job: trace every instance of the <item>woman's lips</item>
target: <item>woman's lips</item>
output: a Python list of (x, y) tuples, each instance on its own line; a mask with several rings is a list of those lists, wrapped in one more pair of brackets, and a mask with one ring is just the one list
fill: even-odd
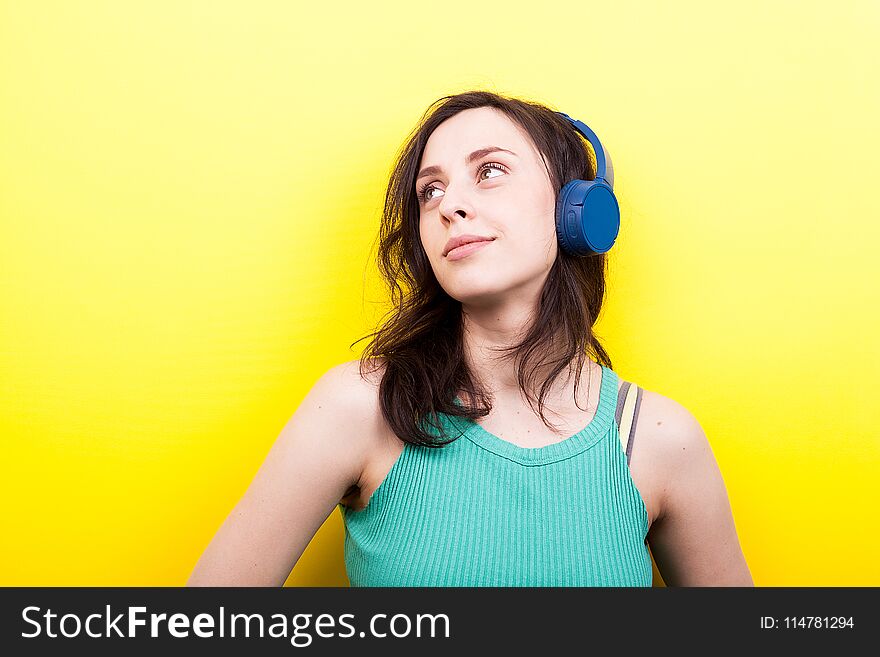
[(492, 243), (493, 240), (480, 240), (482, 241), (471, 242), (451, 250), (445, 257), (449, 260), (458, 260), (466, 257), (472, 253), (479, 250)]

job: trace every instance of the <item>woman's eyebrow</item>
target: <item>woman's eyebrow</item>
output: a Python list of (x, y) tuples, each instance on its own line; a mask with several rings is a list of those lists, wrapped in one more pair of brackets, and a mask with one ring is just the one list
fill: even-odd
[[(498, 151), (506, 152), (517, 157), (517, 154), (510, 150), (495, 146), (488, 146), (474, 151), (469, 155), (467, 157), (465, 162), (469, 164), (491, 153)], [(416, 180), (428, 175), (433, 175), (442, 173), (442, 168), (436, 165), (424, 168), (419, 173)]]

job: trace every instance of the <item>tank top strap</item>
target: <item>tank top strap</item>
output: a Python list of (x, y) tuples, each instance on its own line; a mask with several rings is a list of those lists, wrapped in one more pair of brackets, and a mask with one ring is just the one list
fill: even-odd
[(622, 447), (625, 452), (628, 466), (630, 462), (638, 414), (642, 398), (643, 391), (640, 387), (625, 380), (621, 387), (618, 396), (615, 418)]

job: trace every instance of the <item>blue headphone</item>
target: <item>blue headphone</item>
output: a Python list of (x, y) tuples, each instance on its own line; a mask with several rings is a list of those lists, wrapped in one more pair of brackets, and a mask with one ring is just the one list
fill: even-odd
[(619, 232), (620, 220), (619, 206), (613, 191), (613, 168), (610, 156), (592, 130), (583, 123), (561, 112), (556, 113), (567, 119), (589, 142), (596, 156), (597, 168), (595, 180), (590, 181), (575, 179), (565, 184), (559, 192), (556, 207), (556, 230), (559, 242), (564, 251), (574, 256), (584, 256), (594, 253), (603, 253), (610, 250)]

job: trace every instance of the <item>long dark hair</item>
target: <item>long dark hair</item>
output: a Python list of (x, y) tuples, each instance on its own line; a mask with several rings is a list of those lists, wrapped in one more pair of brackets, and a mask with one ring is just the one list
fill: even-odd
[[(473, 419), (489, 415), (493, 395), (472, 376), (463, 354), (461, 303), (441, 289), (420, 239), (418, 201), (414, 184), (426, 142), (439, 124), (463, 110), (488, 106), (499, 110), (527, 132), (549, 165), (548, 173), (556, 195), (564, 184), (573, 179), (593, 180), (596, 169), (586, 142), (565, 119), (547, 106), (478, 89), (441, 98), (430, 105), (398, 154), (386, 192), (379, 238), (378, 261), (380, 272), (390, 291), (392, 310), (380, 321), (381, 327), (351, 345), (373, 336), (360, 359), (360, 375), (384, 366), (379, 391), (381, 411), (394, 433), (406, 442), (427, 447), (441, 447), (458, 438), (448, 438), (435, 414), (440, 413)], [(519, 386), (531, 406), (538, 371), (552, 366), (551, 375), (542, 383), (537, 400), (538, 414), (546, 426), (552, 427), (543, 414), (544, 400), (554, 380), (576, 360), (575, 399), (585, 358), (591, 353), (599, 364), (612, 368), (611, 360), (593, 329), (605, 296), (606, 255), (594, 253), (580, 257), (568, 255), (560, 247), (541, 294), (536, 318), (519, 344), (496, 349), (515, 362)], [(440, 431), (440, 438), (422, 429), (424, 420)], [(454, 399), (458, 390), (465, 394), (458, 405)], [(561, 358), (547, 355), (550, 347)]]

